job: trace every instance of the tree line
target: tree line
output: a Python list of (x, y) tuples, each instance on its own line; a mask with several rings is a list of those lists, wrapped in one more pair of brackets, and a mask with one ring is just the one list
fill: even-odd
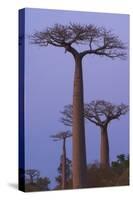
[[(96, 161), (87, 165), (87, 187), (90, 188), (96, 187), (117, 186), (121, 186), (128, 185), (129, 183), (129, 155), (121, 154), (116, 156), (116, 160), (115, 160), (110, 163), (110, 167), (106, 168), (101, 168), (100, 162)], [(49, 178), (47, 177), (41, 177), (40, 174), (39, 170), (33, 169), (28, 169), (26, 170), (25, 171), (25, 191), (27, 192), (42, 191), (47, 191), (51, 190), (50, 186), (51, 182)], [(62, 156), (61, 154), (60, 161), (58, 168), (57, 167), (58, 176), (55, 177), (56, 184), (52, 190), (59, 190), (64, 189), (63, 187), (64, 185), (63, 180), (64, 182), (63, 173), (63, 169)], [(72, 161), (67, 158), (66, 159), (66, 166), (65, 185), (65, 189), (71, 189), (73, 188), (72, 183)]]

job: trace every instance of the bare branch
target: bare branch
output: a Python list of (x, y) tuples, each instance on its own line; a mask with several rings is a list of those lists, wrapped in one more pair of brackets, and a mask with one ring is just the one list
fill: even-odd
[(124, 104), (116, 105), (112, 104), (112, 103), (101, 100), (96, 100), (98, 101), (93, 101), (89, 104), (86, 104), (85, 107), (85, 118), (92, 122), (93, 117), (94, 118), (98, 125), (101, 126), (107, 125), (110, 121), (115, 119), (119, 119), (121, 115), (125, 115), (128, 111), (128, 106)]
[[(103, 100), (96, 100), (98, 101), (93, 101), (88, 104), (85, 104), (84, 107), (84, 115), (85, 119), (89, 120), (90, 121), (98, 126), (103, 126), (107, 125), (110, 121), (115, 119), (119, 119), (121, 115), (125, 115), (128, 111), (129, 108), (128, 105), (123, 104), (117, 105), (115, 105), (109, 102), (107, 102)], [(68, 105), (64, 107), (64, 111), (60, 113), (64, 116), (61, 118), (61, 122), (65, 125), (68, 126), (72, 126), (72, 105)]]
[(96, 121), (94, 117), (94, 119), (89, 117), (88, 119), (87, 115), (85, 118), (92, 122), (93, 123), (98, 126), (100, 126), (99, 122)]
[[(102, 56), (106, 56), (110, 58), (115, 58), (117, 57), (121, 59), (125, 59), (126, 57), (126, 53), (125, 51), (127, 47), (126, 46), (119, 38), (119, 37), (111, 33), (111, 31), (107, 31), (105, 28), (101, 28), (100, 30), (99, 28), (99, 34), (98, 34), (96, 39), (92, 38), (92, 42), (91, 40), (89, 46), (90, 47), (89, 49), (84, 51), (80, 53), (82, 57), (83, 57), (88, 54), (94, 54)], [(93, 43), (93, 47), (92, 49), (92, 45)]]
[[(101, 27), (97, 27), (91, 24), (89, 25), (82, 25), (74, 23), (71, 23), (68, 25), (55, 24), (53, 27), (49, 27), (43, 31), (39, 32), (35, 32), (31, 37), (31, 43), (36, 44), (41, 46), (45, 46), (52, 45), (56, 47), (61, 47), (65, 48), (65, 52), (69, 52), (73, 54), (73, 56), (79, 55), (80, 53), (81, 58), (88, 54), (92, 54), (101, 56), (105, 56), (113, 59), (116, 58), (125, 59), (126, 57), (126, 47), (124, 43), (119, 39), (119, 37), (114, 35), (111, 31), (107, 31), (105, 28)], [(78, 52), (72, 45), (74, 44), (79, 45), (87, 45), (88, 47), (87, 49), (82, 52)]]

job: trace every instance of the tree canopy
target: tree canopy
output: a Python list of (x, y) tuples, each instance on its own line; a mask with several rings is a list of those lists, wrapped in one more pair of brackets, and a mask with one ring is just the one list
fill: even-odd
[[(88, 120), (94, 123), (99, 126), (103, 126), (110, 122), (111, 120), (115, 119), (119, 119), (121, 115), (125, 115), (128, 111), (128, 105), (123, 104), (117, 105), (111, 103), (103, 100), (96, 100), (84, 105), (84, 117)], [(64, 110), (60, 113), (62, 114), (61, 121), (64, 125), (71, 126), (72, 124), (72, 105), (68, 105), (64, 107)]]
[(25, 175), (28, 181), (29, 180), (32, 184), (34, 182), (34, 178), (36, 181), (40, 175), (40, 172), (38, 170), (34, 169), (28, 169), (26, 170), (25, 171)]
[(69, 131), (63, 131), (65, 132), (60, 132), (54, 135), (51, 135), (51, 139), (52, 137), (54, 141), (57, 141), (65, 139), (72, 136), (72, 133)]
[(106, 101), (102, 100), (98, 100), (96, 101), (92, 101), (91, 103), (87, 104), (85, 104), (84, 114), (85, 118), (99, 126), (103, 126), (108, 124), (111, 120), (118, 119), (119, 119), (121, 115), (125, 115), (128, 111), (128, 106), (124, 104), (116, 105)]
[[(70, 52), (71, 53), (75, 56), (79, 54), (81, 58), (88, 54), (95, 54), (101, 56), (105, 56), (111, 58), (119, 58), (124, 59), (126, 56), (126, 52), (124, 51), (126, 48), (125, 44), (119, 39), (119, 37), (114, 34), (111, 30), (107, 30), (103, 27), (98, 27), (94, 25), (91, 24), (87, 25), (83, 25), (76, 23), (71, 23), (67, 25), (57, 24), (56, 24), (51, 27), (47, 27), (44, 31), (38, 31), (32, 34), (31, 37), (31, 42), (40, 46), (45, 46), (52, 45), (56, 47), (64, 47), (66, 51)], [(79, 52), (75, 49), (74, 45), (86, 45), (86, 50)]]

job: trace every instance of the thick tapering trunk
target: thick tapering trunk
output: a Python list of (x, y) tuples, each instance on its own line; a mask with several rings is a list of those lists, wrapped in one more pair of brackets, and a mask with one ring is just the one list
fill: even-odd
[(73, 154), (72, 163), (73, 183), (73, 188), (82, 188), (86, 187), (87, 174), (86, 159), (86, 151), (85, 136), (84, 117), (83, 112), (84, 108), (83, 93), (83, 84), (82, 65), (82, 61), (80, 57), (77, 57), (75, 60), (76, 65), (75, 67), (74, 82), (73, 101), (73, 115), (72, 134)]
[(107, 126), (103, 127), (101, 127), (101, 144), (100, 159), (100, 164), (102, 168), (106, 168), (109, 167), (109, 144), (108, 137)]
[(62, 163), (62, 189), (66, 189), (66, 141), (64, 138), (63, 143), (63, 150)]

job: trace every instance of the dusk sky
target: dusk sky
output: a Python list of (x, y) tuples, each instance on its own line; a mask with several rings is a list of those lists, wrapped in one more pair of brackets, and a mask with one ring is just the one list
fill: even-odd
[[(36, 31), (43, 31), (47, 27), (53, 26), (56, 22), (65, 25), (71, 22), (85, 24), (93, 24), (97, 26), (102, 26), (110, 30), (120, 38), (128, 47), (129, 33), (129, 16), (124, 14), (112, 14), (64, 11), (37, 9), (26, 9), (25, 15), (26, 19), (26, 27), (25, 31), (26, 36), (25, 63), (25, 144), (26, 168), (31, 169), (39, 169), (42, 176), (48, 176), (52, 182), (51, 186), (55, 185), (54, 181), (54, 177), (58, 175), (57, 171), (62, 151), (62, 142), (53, 142), (49, 135), (58, 133), (58, 132), (72, 129), (65, 126), (60, 122), (61, 112), (66, 104), (72, 104), (73, 83), (74, 69), (74, 59), (69, 53), (65, 53), (64, 49), (51, 46), (45, 47), (41, 47), (31, 44), (29, 40), (29, 35), (33, 34)], [(124, 103), (129, 105), (129, 93), (128, 89), (129, 85), (129, 65), (128, 60), (123, 60), (117, 59), (113, 60), (108, 58), (95, 56), (86, 56), (83, 61), (84, 93), (84, 102), (88, 103), (93, 100), (103, 100), (118, 104)], [(129, 117), (128, 114), (121, 117), (120, 120), (115, 120), (110, 123), (108, 131), (110, 150), (110, 160), (115, 160), (118, 154), (128, 154), (129, 150)], [(86, 131), (86, 140), (87, 162), (89, 164), (99, 160), (100, 152), (100, 129), (90, 122), (86, 121), (85, 125)], [(71, 137), (67, 142), (67, 157), (71, 159), (72, 146), (71, 145)], [(86, 45), (82, 48), (87, 49)]]

